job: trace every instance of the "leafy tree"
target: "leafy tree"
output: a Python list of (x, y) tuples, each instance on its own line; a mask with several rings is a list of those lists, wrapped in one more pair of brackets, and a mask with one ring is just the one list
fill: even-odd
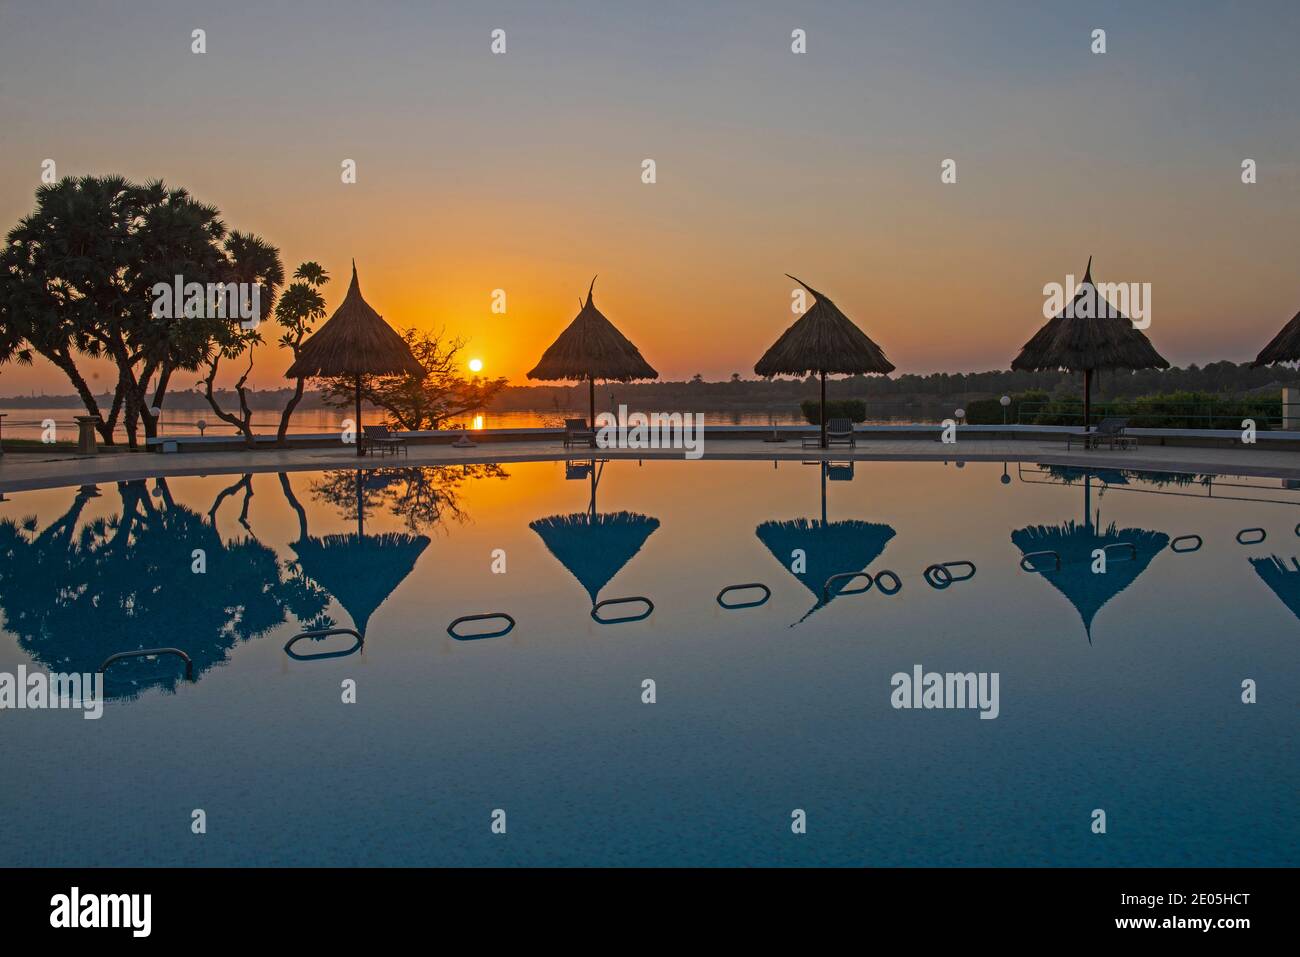
[[(175, 370), (197, 370), (215, 350), (230, 350), (230, 341), (243, 335), (236, 320), (210, 314), (187, 316), (177, 303), (169, 315), (155, 315), (153, 287), (160, 282), (170, 286), (178, 274), (187, 283), (262, 282), (261, 301), (270, 310), (279, 282), (262, 241), (227, 231), (216, 208), (196, 201), (185, 189), (167, 189), (160, 180), (140, 186), (119, 176), (86, 176), (43, 185), (36, 192), (36, 209), (9, 232), (0, 255), (0, 359), (41, 355), (66, 374), (107, 445), (120, 420), (134, 448), (140, 423), (147, 437), (157, 434), (154, 407), (161, 407)], [(109, 359), (116, 367), (117, 381), (109, 409), (101, 409), (78, 363), (83, 359)]]
[[(389, 413), (391, 424), (412, 431), (439, 429), (448, 418), (480, 410), (505, 387), (507, 379), (464, 378), (459, 371), (463, 366), (460, 356), (465, 344), (462, 338), (446, 339), (444, 330), (422, 331), (414, 327), (402, 331), (402, 335), (425, 374), (421, 377), (405, 375), (371, 377), (363, 382), (362, 399)], [(321, 390), (325, 402), (338, 407), (350, 408), (354, 400), (355, 381), (350, 377), (321, 380)]]
[[(251, 426), (252, 412), (249, 405), (246, 384), (253, 367), (253, 347), (263, 342), (260, 324), (248, 330), (237, 323), (231, 323), (222, 333), (213, 336), (210, 350), (204, 359), (206, 374), (203, 379), (204, 395), (213, 411), (222, 420), (236, 427), (251, 448), (256, 440)], [(277, 287), (283, 283), (283, 270), (278, 251), (258, 237), (234, 232), (227, 239), (223, 247), (228, 257), (227, 266), (233, 282), (256, 283), (262, 288), (265, 302), (261, 309), (265, 314), (271, 310)], [(239, 413), (231, 413), (224, 410), (216, 398), (214, 384), (223, 358), (233, 360), (247, 354), (248, 364), (233, 388), (239, 402)]]

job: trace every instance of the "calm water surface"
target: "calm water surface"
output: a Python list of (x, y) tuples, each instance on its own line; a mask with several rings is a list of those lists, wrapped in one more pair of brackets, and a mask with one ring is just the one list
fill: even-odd
[[(0, 669), (95, 670), (110, 653), (172, 644), (193, 656), (197, 680), (186, 683), (174, 659), (137, 660), (110, 667), (105, 715), (91, 722), (74, 711), (1, 711), (0, 865), (401, 864), (1296, 865), (1297, 849), (1300, 493), (1272, 480), (1077, 472), (1002, 464), (858, 463), (854, 470), (786, 462), (618, 462), (591, 469), (556, 463), (169, 479), (9, 494), (0, 505)], [(890, 704), (892, 674), (924, 670), (999, 673), (1000, 717), (981, 721), (973, 710), (895, 710)], [(300, 630), (336, 625), (365, 631), (363, 650), (348, 656), (295, 661), (283, 647)], [(897, 595), (820, 593), (831, 573), (892, 569), (903, 583)], [(519, 623), (506, 637), (458, 642), (445, 629), (456, 616), (501, 611)], [(595, 600), (647, 595), (655, 611), (641, 621), (601, 626), (589, 615)], [(724, 611), (714, 598), (726, 584), (764, 582), (772, 595), (761, 607)], [(920, 574), (931, 562), (972, 561), (976, 576), (936, 590)], [(1062, 557), (1031, 573), (1018, 566), (1025, 553), (1050, 550)], [(305, 654), (349, 648), (338, 638), (294, 645)], [(1200, 550), (1176, 554), (1171, 542), (1186, 533), (1203, 537)], [(1265, 542), (1241, 546), (1234, 538), (1243, 527), (1265, 528)], [(1106, 575), (1091, 573), (1092, 550), (1109, 545)], [(1258, 682), (1258, 704), (1241, 704), (1242, 680)], [(807, 835), (790, 833), (794, 808), (807, 811)], [(505, 809), (508, 834), (492, 835), (490, 814)], [(1094, 808), (1107, 811), (1107, 834), (1090, 833)], [(190, 833), (193, 809), (207, 812), (207, 834)], [(206, 575), (191, 572), (193, 549), (206, 551)], [(340, 701), (343, 680), (356, 680), (356, 704)], [(642, 704), (643, 680), (656, 682), (657, 703)]]

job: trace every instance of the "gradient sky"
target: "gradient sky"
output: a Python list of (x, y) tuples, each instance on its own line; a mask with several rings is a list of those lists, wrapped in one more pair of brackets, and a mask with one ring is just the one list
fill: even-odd
[[(337, 306), (354, 256), (367, 300), (393, 325), (441, 326), (468, 339), (489, 373), (519, 381), (576, 310), (594, 273), (597, 303), (666, 378), (752, 376), (753, 363), (791, 321), (789, 271), (827, 293), (880, 344), (902, 372), (1002, 369), (1042, 321), (1042, 285), (1081, 272), (1092, 254), (1098, 280), (1153, 283), (1152, 341), (1173, 363), (1250, 359), (1300, 305), (1294, 238), (1300, 209), (1298, 3), (990, 3), (675, 3), (47, 2), (0, 0), (0, 225), (6, 230), (31, 209), (43, 158), (55, 158), (59, 175), (116, 173), (183, 186), (221, 209), (226, 223), (277, 243), (288, 269), (313, 258), (333, 273), (327, 304)], [(44, 365), (0, 369), (0, 394), (70, 390), (62, 376)], [(253, 385), (280, 386), (288, 355), (269, 347), (259, 354)], [(489, 32), (507, 30), (508, 54), (490, 55)], [(1241, 185), (1240, 162), (1258, 161), (1259, 184)], [(1106, 28), (1109, 53), (1090, 53), (1090, 31)], [(508, 314), (489, 313), (491, 290), (507, 290)], [(940, 161), (957, 160), (958, 183), (940, 184)], [(790, 53), (790, 31), (807, 30), (808, 54)], [(190, 31), (206, 29), (208, 53), (190, 53)], [(342, 159), (357, 160), (358, 183), (340, 183)], [(640, 162), (655, 158), (659, 182), (642, 185)]]

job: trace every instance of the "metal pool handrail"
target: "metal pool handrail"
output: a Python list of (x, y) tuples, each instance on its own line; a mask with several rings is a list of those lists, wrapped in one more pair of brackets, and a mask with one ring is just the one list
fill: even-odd
[[(764, 584), (755, 582), (725, 586), (716, 597), (717, 604), (726, 610), (734, 610), (760, 606), (766, 603), (771, 597), (771, 590)], [(763, 595), (760, 599), (743, 602), (728, 603), (724, 600), (724, 596), (733, 591), (747, 590), (748, 589), (762, 589)]]
[(153, 657), (166, 654), (173, 655), (181, 658), (185, 664), (185, 679), (193, 682), (193, 662), (189, 655), (180, 649), (170, 647), (140, 650), (116, 653), (108, 657), (97, 670), (101, 673), (105, 672), (110, 665), (117, 661), (137, 657)]
[[(965, 581), (974, 577), (976, 573), (976, 567), (973, 562), (965, 560), (930, 564), (922, 573), (926, 581), (933, 588), (941, 590), (948, 587), (955, 582)], [(954, 575), (952, 569), (963, 566), (969, 568), (969, 573), (962, 575)]]
[[(590, 613), (593, 620), (600, 624), (605, 625), (639, 621), (643, 620), (649, 617), (655, 609), (654, 603), (648, 598), (643, 596), (631, 596), (631, 597), (608, 599), (595, 603)], [(607, 619), (601, 618), (598, 612), (602, 607), (631, 603), (633, 602), (642, 602), (647, 606), (645, 611), (638, 615), (631, 615)]]
[[(362, 635), (353, 629), (345, 628), (334, 628), (309, 631), (298, 634), (285, 643), (284, 650), (289, 657), (302, 661), (326, 659), (349, 656), (355, 653), (363, 647), (364, 639)], [(293, 645), (299, 641), (306, 638), (315, 639), (330, 637), (336, 635), (350, 635), (356, 639), (356, 643), (348, 649), (314, 653), (305, 655), (297, 653), (292, 650)]]
[(867, 583), (862, 587), (851, 589), (843, 589), (837, 594), (842, 595), (851, 595), (864, 593), (870, 590), (875, 582), (873, 575), (865, 571), (836, 573), (827, 578), (823, 585), (822, 592), (822, 604), (827, 603), (830, 599), (830, 589), (833, 583), (842, 580), (850, 580), (860, 577), (865, 578)]
[(1020, 559), (1020, 565), (1023, 570), (1030, 572), (1037, 572), (1041, 570), (1028, 563), (1030, 559), (1042, 556), (1052, 556), (1055, 561), (1055, 570), (1059, 571), (1061, 568), (1061, 556), (1054, 550), (1044, 550), (1027, 553)]
[[(902, 582), (898, 575), (892, 571), (887, 569), (883, 569), (875, 573), (875, 582), (878, 589), (881, 593), (890, 596), (897, 594), (902, 588)], [(886, 587), (883, 580), (886, 576), (893, 581), (893, 587)]]
[(1137, 549), (1135, 543), (1125, 542), (1118, 542), (1105, 545), (1102, 548), (1103, 554), (1112, 549), (1119, 548), (1129, 548), (1131, 553), (1130, 560), (1136, 561), (1137, 557)]
[[(1236, 536), (1236, 540), (1239, 544), (1246, 545), (1252, 545), (1262, 543), (1267, 537), (1267, 533), (1265, 529), (1261, 527), (1253, 527), (1251, 528), (1245, 528), (1237, 532)], [(1245, 540), (1244, 535), (1258, 533), (1259, 537)]]
[[(1171, 540), (1170, 545), (1171, 551), (1178, 553), (1189, 553), (1197, 551), (1203, 546), (1203, 538), (1197, 534), (1193, 533), (1181, 535)], [(1179, 542), (1193, 541), (1196, 543), (1190, 547), (1179, 548)]]
[[(452, 621), (447, 627), (448, 634), (455, 639), (463, 641), (486, 639), (504, 636), (514, 629), (516, 623), (515, 619), (509, 614), (503, 612), (461, 616)], [(459, 634), (456, 630), (458, 625), (468, 622), (498, 619), (506, 620), (507, 624), (504, 628), (494, 631), (469, 634)]]

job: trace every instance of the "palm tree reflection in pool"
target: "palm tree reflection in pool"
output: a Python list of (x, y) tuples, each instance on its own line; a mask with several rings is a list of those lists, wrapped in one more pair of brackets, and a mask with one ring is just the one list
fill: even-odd
[[(294, 614), (298, 618), (318, 615), (327, 597), (304, 582), (285, 580), (277, 554), (250, 534), (224, 541), (211, 521), (173, 500), (165, 479), (159, 478), (151, 496), (144, 479), (117, 483), (122, 508), (118, 516), (81, 521), (87, 502), (99, 494), (92, 485), (83, 487), (63, 515), (39, 533), (36, 519), (0, 521), (0, 603), (8, 630), (15, 634), (22, 649), (50, 672), (93, 672), (113, 653), (163, 646), (179, 646), (191, 656), (196, 679), (228, 656), (235, 644), (262, 636)], [(129, 659), (116, 664), (106, 675), (105, 691), (109, 698), (133, 698), (151, 687), (172, 692), (183, 676), (174, 659), (164, 656), (157, 659)], [(197, 577), (190, 562), (193, 549), (205, 551), (206, 574)]]

